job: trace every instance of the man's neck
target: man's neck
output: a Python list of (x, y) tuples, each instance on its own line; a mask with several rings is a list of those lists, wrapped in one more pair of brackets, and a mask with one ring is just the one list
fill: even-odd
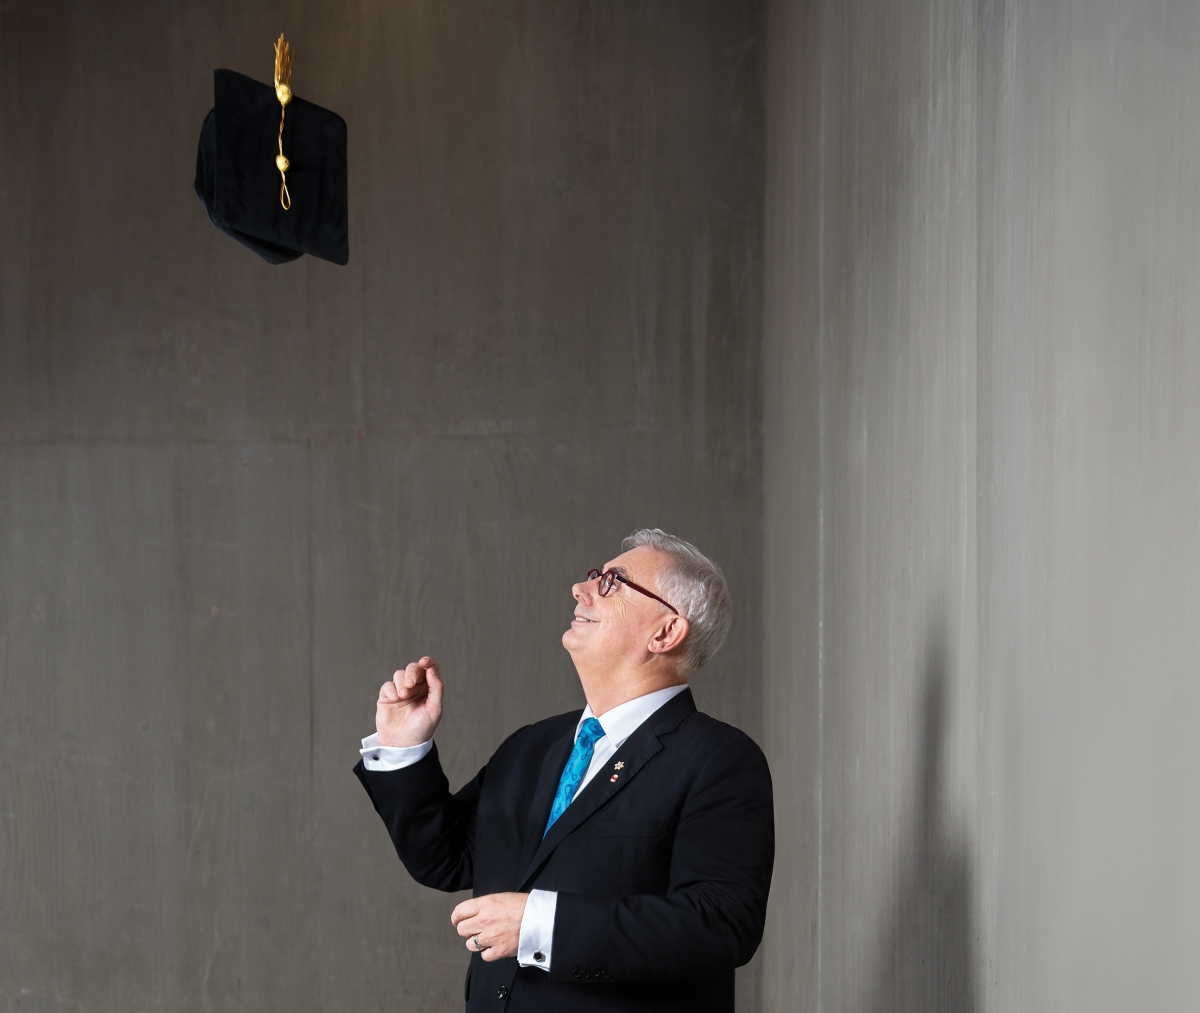
[(673, 666), (669, 668), (664, 666), (649, 672), (621, 673), (602, 678), (579, 673), (585, 696), (593, 714), (598, 717), (622, 704), (655, 691), (673, 686), (686, 685), (687, 679), (676, 672)]

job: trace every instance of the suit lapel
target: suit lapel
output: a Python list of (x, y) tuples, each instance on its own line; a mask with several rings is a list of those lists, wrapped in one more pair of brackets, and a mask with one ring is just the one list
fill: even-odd
[(558, 784), (574, 745), (574, 732), (579, 720), (578, 715), (564, 734), (554, 741), (546, 753), (533, 796), (520, 859), (516, 870), (524, 870), (541, 842)]
[[(547, 767), (544, 763), (534, 809), (541, 814), (541, 824), (525, 842), (525, 854), (533, 853), (526, 861), (518, 890), (523, 890), (561, 841), (627, 786), (646, 763), (663, 748), (659, 736), (675, 729), (684, 718), (696, 710), (690, 690), (685, 690), (658, 710), (640, 726), (611, 758), (611, 762), (598, 772), (579, 793), (543, 839), (541, 837), (559, 777), (569, 755), (569, 749), (562, 755), (543, 807), (543, 784), (547, 777)], [(617, 781), (610, 780), (614, 772), (618, 774)], [(618, 771), (615, 766), (618, 762), (624, 764)], [(536, 850), (529, 847), (532, 840), (536, 845)]]

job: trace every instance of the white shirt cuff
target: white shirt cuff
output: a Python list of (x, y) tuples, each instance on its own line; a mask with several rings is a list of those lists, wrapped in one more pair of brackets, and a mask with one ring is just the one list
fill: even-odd
[(384, 746), (380, 745), (378, 732), (362, 739), (361, 753), (366, 770), (382, 772), (398, 770), (415, 764), (430, 752), (433, 743), (432, 739), (415, 746), (407, 747)]
[(549, 972), (551, 964), (551, 952), (557, 900), (557, 891), (530, 890), (521, 922), (517, 956), (518, 964), (523, 967), (536, 967)]

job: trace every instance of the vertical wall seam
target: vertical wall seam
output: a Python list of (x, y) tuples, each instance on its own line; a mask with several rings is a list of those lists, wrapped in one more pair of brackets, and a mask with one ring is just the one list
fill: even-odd
[(310, 794), (315, 802), (315, 623), (314, 603), (315, 599), (313, 550), (314, 500), (313, 467), (312, 462), (313, 450), (311, 436), (306, 441), (306, 473), (307, 495), (306, 539), (307, 549), (306, 572), (307, 594), (307, 641), (309, 728), (309, 774)]
[(825, 608), (826, 592), (826, 545), (825, 514), (827, 482), (827, 442), (825, 243), (826, 114), (823, 21), (824, 4), (817, 7), (818, 139), (817, 303), (818, 403), (819, 456), (818, 473), (818, 596), (817, 776), (816, 793), (817, 817), (817, 894), (816, 913), (817, 931), (815, 965), (817, 1013), (823, 1011), (823, 975), (824, 823), (823, 814), (824, 757)]

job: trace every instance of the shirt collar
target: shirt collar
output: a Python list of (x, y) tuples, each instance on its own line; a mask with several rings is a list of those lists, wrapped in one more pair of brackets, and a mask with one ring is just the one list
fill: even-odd
[[(689, 687), (685, 683), (651, 692), (623, 703), (611, 709), (598, 719), (605, 733), (605, 737), (610, 741), (615, 749), (619, 749), (628, 737), (655, 712), (670, 700)], [(576, 737), (584, 721), (595, 716), (589, 704), (584, 710), (576, 729)]]

